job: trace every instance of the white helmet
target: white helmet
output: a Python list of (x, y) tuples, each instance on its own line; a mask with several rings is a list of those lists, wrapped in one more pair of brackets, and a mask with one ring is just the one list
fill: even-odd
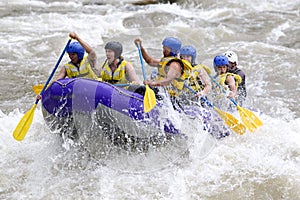
[(237, 66), (238, 64), (238, 57), (236, 53), (232, 51), (227, 51), (223, 54), (228, 58), (228, 61), (234, 63), (235, 62)]

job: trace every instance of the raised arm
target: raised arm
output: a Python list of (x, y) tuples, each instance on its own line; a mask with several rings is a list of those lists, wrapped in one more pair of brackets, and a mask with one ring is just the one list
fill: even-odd
[(80, 38), (75, 32), (71, 32), (69, 35), (71, 38), (77, 40), (88, 54), (89, 54), (93, 51), (92, 47)]
[(77, 40), (88, 54), (89, 54), (88, 56), (88, 60), (92, 68), (96, 69), (97, 71), (100, 70), (95, 68), (97, 68), (96, 66), (97, 56), (95, 52), (90, 45), (80, 38), (75, 32), (71, 32), (69, 35), (71, 38)]
[(142, 55), (144, 59), (147, 63), (148, 64), (153, 67), (158, 67), (160, 60), (158, 59), (156, 59), (150, 56), (151, 55), (147, 53), (142, 44), (142, 39), (140, 38), (138, 38), (134, 40), (135, 45), (138, 46), (138, 44), (140, 44)]

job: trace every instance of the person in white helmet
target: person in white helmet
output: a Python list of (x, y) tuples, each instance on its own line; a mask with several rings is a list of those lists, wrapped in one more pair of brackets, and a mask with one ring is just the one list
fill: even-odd
[(239, 84), (237, 89), (238, 93), (238, 100), (241, 105), (245, 100), (247, 95), (246, 86), (246, 78), (245, 74), (239, 67), (238, 62), (238, 58), (237, 54), (233, 51), (229, 51), (231, 50), (227, 51), (223, 54), (228, 58), (229, 63), (227, 71), (231, 73), (237, 74), (238, 75), (242, 78), (242, 82)]

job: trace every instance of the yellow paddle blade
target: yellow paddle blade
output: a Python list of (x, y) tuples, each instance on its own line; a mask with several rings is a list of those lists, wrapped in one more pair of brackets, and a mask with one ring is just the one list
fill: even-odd
[(230, 114), (223, 111), (215, 107), (214, 108), (222, 119), (223, 119), (226, 125), (231, 129), (238, 134), (242, 135), (243, 134), (246, 132), (246, 128), (244, 124), (239, 122), (239, 120), (235, 118), (235, 117)]
[(15, 129), (13, 133), (13, 137), (17, 140), (19, 141), (23, 140), (26, 134), (32, 123), (33, 118), (34, 116), (34, 112), (37, 105), (38, 104), (34, 104), (30, 110), (24, 115), (19, 123)]
[(239, 113), (243, 122), (246, 126), (251, 132), (254, 132), (255, 130), (256, 129), (263, 124), (262, 122), (255, 114), (248, 110), (239, 106), (237, 106)]
[(40, 94), (44, 86), (43, 84), (36, 84), (38, 85), (34, 85), (32, 88), (35, 94), (38, 94), (36, 95)]
[(259, 119), (260, 118), (256, 116), (255, 113), (251, 112), (251, 111), (244, 108), (241, 108), (243, 111), (248, 117), (249, 118), (251, 119), (253, 123), (257, 126), (262, 126), (263, 124), (263, 122)]
[(149, 112), (155, 107), (156, 103), (156, 99), (154, 91), (150, 88), (148, 87), (150, 86), (146, 85), (146, 89), (144, 97), (144, 111), (145, 113)]

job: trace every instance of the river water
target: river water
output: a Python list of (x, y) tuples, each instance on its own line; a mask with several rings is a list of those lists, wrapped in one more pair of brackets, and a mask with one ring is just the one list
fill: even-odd
[[(300, 90), (299, 74), (300, 52), (300, 1), (272, 0), (254, 0), (250, 1), (236, 0), (197, 0), (179, 1), (173, 4), (167, 3), (144, 4), (134, 0), (119, 1), (113, 0), (56, 1), (52, 0), (37, 1), (25, 0), (1, 0), (0, 5), (0, 123), (0, 199), (7, 199), (206, 199), (300, 199), (300, 110), (298, 106)], [(13, 139), (12, 132), (22, 117), (34, 103), (35, 97), (31, 87), (36, 84), (44, 84), (55, 65), (68, 39), (68, 33), (75, 31), (96, 50), (99, 63), (105, 59), (103, 47), (108, 40), (122, 41), (125, 59), (132, 61), (141, 80), (143, 79), (137, 51), (132, 41), (137, 37), (141, 37), (145, 48), (157, 58), (161, 57), (161, 42), (165, 36), (175, 36), (181, 39), (184, 44), (191, 44), (197, 47), (197, 60), (212, 68), (213, 57), (230, 49), (236, 51), (239, 56), (239, 63), (247, 76), (248, 106), (257, 112), (264, 125), (254, 133), (248, 132), (242, 136), (235, 134), (218, 141), (200, 137), (200, 131), (194, 128), (184, 127), (196, 137), (189, 147), (189, 157), (183, 162), (158, 162), (157, 156), (165, 155), (176, 158), (171, 148), (162, 149), (154, 154), (133, 155), (116, 153), (109, 157), (97, 154), (97, 144), (89, 152), (61, 141), (60, 137), (50, 132), (43, 119), (40, 106), (36, 108), (34, 119), (24, 141), (18, 142)], [(151, 73), (150, 67), (146, 66), (147, 75)], [(64, 56), (62, 63), (67, 62), (69, 57)]]

